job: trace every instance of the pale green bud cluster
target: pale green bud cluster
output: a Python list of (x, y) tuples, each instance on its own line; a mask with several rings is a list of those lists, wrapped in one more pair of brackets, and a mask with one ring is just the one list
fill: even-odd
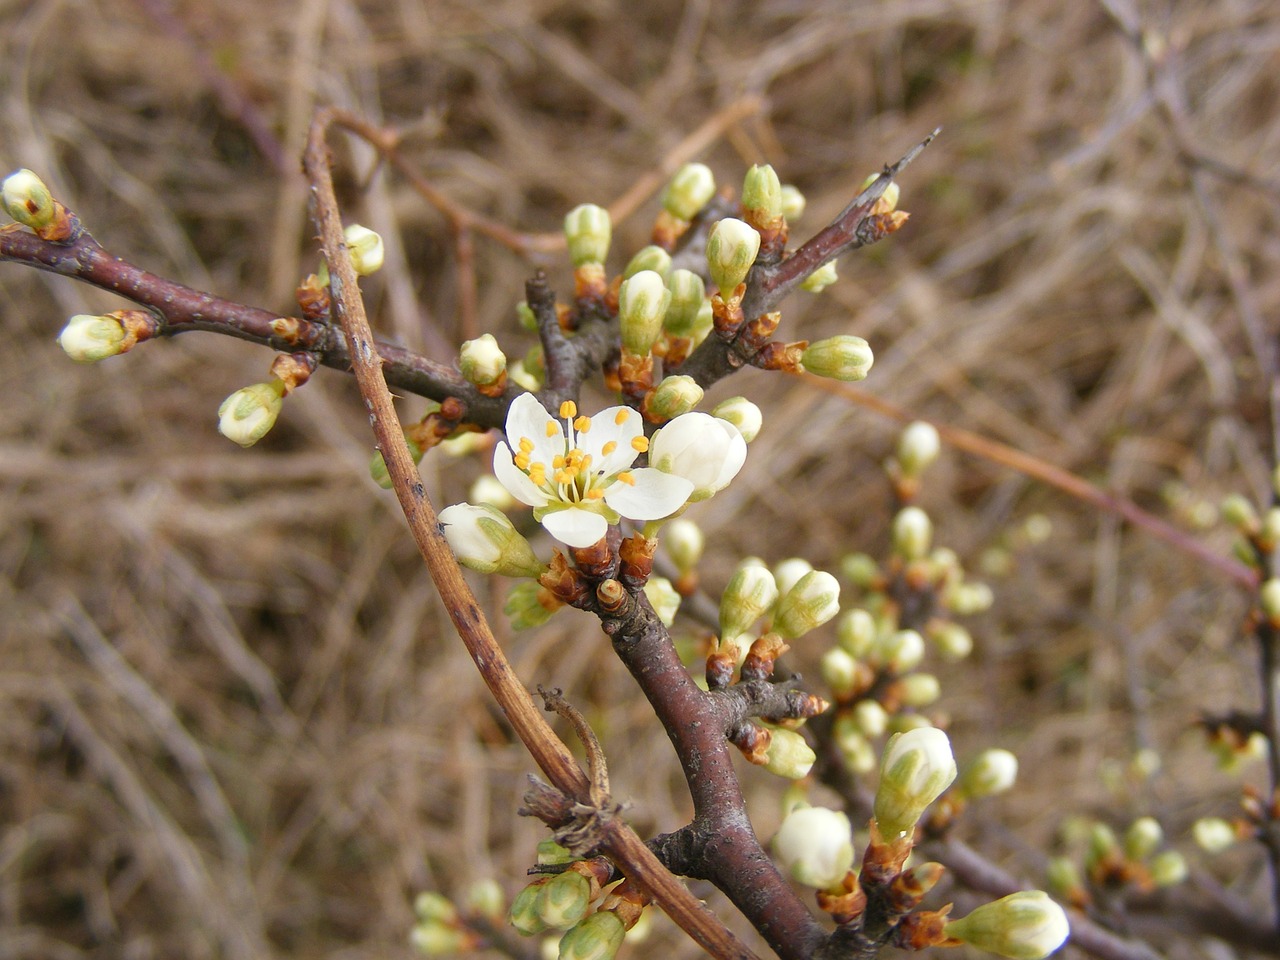
[(264, 437), (274, 425), (282, 409), (285, 385), (279, 378), (271, 381), (248, 386), (236, 391), (225, 399), (218, 409), (219, 422), (218, 429), (224, 436), (243, 447), (252, 446)]
[(590, 906), (592, 897), (591, 882), (583, 875), (573, 870), (568, 870), (556, 875), (548, 882), (540, 886), (534, 907), (541, 922), (547, 928), (566, 929), (578, 923), (586, 914)]
[(758, 254), (760, 243), (760, 235), (755, 229), (743, 221), (733, 218), (725, 218), (717, 222), (707, 241), (706, 254), (709, 274), (723, 297), (729, 297), (746, 278)]
[(535, 577), (545, 569), (545, 565), (538, 560), (527, 540), (516, 530), (508, 517), (494, 506), (462, 503), (449, 506), (440, 511), (439, 518), (445, 537), (458, 560), (463, 565), (486, 574), (496, 574), (512, 577)]
[(891, 841), (912, 831), (925, 810), (956, 778), (957, 771), (949, 740), (943, 731), (932, 727), (923, 727), (893, 736), (886, 745), (881, 764), (881, 777), (874, 803), (875, 818), (884, 839)]
[(459, 367), (464, 378), (470, 383), (482, 386), (486, 386), (496, 383), (507, 371), (507, 359), (493, 335), (487, 333), (475, 339), (464, 341), (460, 348)]
[(353, 224), (344, 229), (344, 238), (353, 269), (358, 276), (368, 276), (380, 270), (385, 261), (385, 247), (381, 236), (374, 231), (358, 224)]
[(816, 754), (800, 734), (792, 730), (781, 727), (770, 727), (769, 731), (771, 735), (770, 742), (765, 752), (765, 767), (770, 773), (789, 780), (798, 780), (808, 775), (816, 759)]
[(16, 222), (35, 231), (51, 225), (57, 216), (57, 207), (51, 192), (39, 176), (29, 169), (22, 168), (6, 177), (0, 190), (0, 200), (7, 215)]
[(963, 918), (947, 922), (944, 930), (948, 936), (984, 950), (1015, 960), (1040, 960), (1057, 950), (1065, 941), (1071, 930), (1064, 910), (1042, 891), (1023, 891), (981, 906)]
[(626, 933), (624, 924), (615, 912), (604, 910), (593, 913), (577, 924), (561, 938), (558, 949), (559, 960), (611, 960), (617, 953)]
[(734, 425), (747, 443), (751, 443), (758, 435), (763, 423), (762, 413), (757, 405), (743, 397), (734, 397), (725, 400), (715, 406), (711, 412), (712, 416), (725, 420)]
[(830, 889), (840, 884), (852, 868), (855, 851), (850, 821), (844, 813), (820, 807), (799, 806), (787, 814), (772, 841), (773, 853), (782, 872), (798, 883), (819, 889)]
[(866, 378), (871, 368), (874, 358), (870, 347), (863, 338), (850, 335), (839, 335), (811, 343), (802, 353), (801, 360), (804, 369), (815, 375), (844, 382), (855, 382)]
[(58, 337), (58, 344), (73, 361), (80, 363), (92, 363), (124, 353), (127, 333), (122, 322), (116, 317), (109, 315), (90, 315), (80, 314), (72, 316)]
[(567, 214), (564, 223), (564, 229), (571, 261), (575, 268), (590, 263), (603, 264), (607, 257), (611, 240), (611, 219), (608, 211), (594, 204), (583, 204), (576, 207)]
[(715, 194), (715, 180), (711, 170), (706, 165), (699, 163), (687, 163), (678, 170), (666, 187), (662, 196), (662, 205), (666, 211), (679, 220), (691, 221), (712, 198)]
[(796, 639), (832, 619), (839, 611), (839, 584), (835, 577), (825, 571), (809, 570), (782, 594), (778, 601), (773, 620), (773, 629), (785, 639)]
[(748, 631), (753, 624), (771, 608), (778, 599), (779, 592), (773, 573), (759, 562), (744, 561), (733, 574), (722, 595), (719, 611), (719, 628), (722, 641), (730, 642)]
[(642, 270), (624, 281), (618, 293), (618, 311), (623, 347), (633, 354), (642, 355), (648, 354), (662, 332), (664, 319), (672, 296), (659, 273), (651, 270)]

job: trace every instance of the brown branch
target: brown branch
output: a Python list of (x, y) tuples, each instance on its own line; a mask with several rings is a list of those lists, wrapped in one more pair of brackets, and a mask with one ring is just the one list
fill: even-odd
[[(330, 272), (334, 312), (343, 328), (360, 392), (370, 412), (372, 426), (407, 521), (453, 623), (489, 689), (540, 768), (564, 793), (585, 801), (591, 786), (569, 751), (549, 727), (497, 643), (444, 538), (401, 431), (344, 242), (325, 138), (336, 117), (332, 111), (320, 110), (313, 121), (303, 162), (314, 194), (316, 219)], [(753, 956), (675, 877), (670, 874), (626, 825), (615, 821), (605, 848), (625, 872), (652, 895), (656, 903), (713, 956), (727, 960), (748, 960)]]

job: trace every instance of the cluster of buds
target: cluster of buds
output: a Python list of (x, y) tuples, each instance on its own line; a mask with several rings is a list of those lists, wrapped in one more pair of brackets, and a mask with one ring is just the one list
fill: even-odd
[(1070, 856), (1058, 856), (1050, 860), (1046, 873), (1049, 888), (1061, 899), (1082, 910), (1103, 899), (1115, 900), (1128, 894), (1145, 895), (1156, 889), (1174, 886), (1185, 880), (1188, 868), (1184, 857), (1178, 851), (1164, 847), (1164, 831), (1155, 817), (1143, 816), (1134, 820), (1120, 837), (1106, 824), (1099, 822), (1080, 822), (1071, 832), (1083, 843), (1082, 870)]
[(494, 880), (485, 880), (474, 883), (467, 892), (461, 909), (443, 895), (433, 892), (422, 892), (414, 900), (415, 924), (410, 934), (410, 944), (419, 952), (428, 956), (446, 956), (478, 950), (485, 946), (485, 939), (480, 931), (502, 921), (505, 911), (505, 898), (499, 885)]
[(1280, 820), (1280, 789), (1275, 790), (1269, 800), (1254, 787), (1246, 787), (1242, 793), (1241, 801), (1242, 815), (1230, 820), (1217, 817), (1202, 818), (1193, 825), (1193, 836), (1197, 845), (1209, 853), (1220, 853), (1242, 840), (1265, 838), (1268, 829)]

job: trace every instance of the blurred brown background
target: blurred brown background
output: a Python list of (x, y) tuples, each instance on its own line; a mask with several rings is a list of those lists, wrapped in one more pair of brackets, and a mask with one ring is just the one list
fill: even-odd
[[(1270, 0), (1195, 2), (937, 0), (624, 4), (618, 0), (301, 0), (290, 2), (0, 2), (0, 166), (35, 168), (111, 251), (187, 284), (288, 313), (292, 286), (317, 263), (297, 160), (312, 108), (333, 102), (405, 131), (404, 151), (450, 197), (525, 230), (553, 230), (574, 203), (611, 201), (705, 120), (747, 95), (766, 103), (702, 154), (724, 184), (737, 184), (748, 163), (769, 161), (810, 200), (792, 236), (803, 240), (844, 206), (863, 178), (941, 124), (945, 132), (902, 177), (909, 224), (891, 240), (840, 262), (841, 281), (819, 298), (797, 293), (784, 310), (785, 339), (853, 332), (870, 340), (878, 361), (861, 391), (1013, 444), (1189, 526), (1227, 491), (1266, 495), (1269, 453), (1264, 383), (1246, 330), (1273, 337), (1279, 303), (1280, 11)], [(72, 365), (52, 341), (68, 315), (124, 306), (85, 286), (0, 264), (0, 718), (0, 957), (407, 957), (412, 895), (496, 876), (513, 895), (542, 830), (513, 816), (531, 762), (508, 735), (441, 611), (392, 500), (367, 479), (371, 437), (352, 383), (326, 370), (290, 400), (274, 433), (246, 452), (216, 434), (216, 406), (234, 388), (266, 378), (267, 351), (195, 333), (87, 369)], [(1023, 758), (1020, 788), (977, 812), (962, 834), (1033, 883), (1066, 817), (1087, 813), (1122, 827), (1138, 814), (1156, 814), (1194, 866), (1265, 904), (1260, 856), (1197, 854), (1185, 834), (1195, 816), (1231, 813), (1241, 776), (1217, 772), (1190, 724), (1199, 710), (1256, 707), (1254, 651), (1236, 638), (1244, 601), (1226, 580), (1147, 536), (1000, 467), (947, 452), (923, 494), (941, 539), (972, 565), (1040, 513), (1054, 524), (1048, 544), (1015, 550), (969, 663), (943, 670), (944, 701), (961, 759), (993, 744)], [(745, 392), (764, 407), (767, 423), (735, 485), (692, 512), (711, 540), (703, 580), (714, 593), (743, 554), (778, 561), (797, 552), (831, 570), (849, 550), (882, 551), (890, 498), (879, 464), (893, 447), (895, 424), (796, 381), (750, 370), (716, 388), (711, 400)], [(588, 618), (564, 611), (546, 629), (503, 639), (525, 681), (565, 687), (604, 737), (618, 793), (642, 833), (678, 827), (690, 811), (667, 741)], [(445, 222), (396, 176), (374, 176), (369, 150), (334, 139), (346, 173), (347, 212), (389, 240), (390, 268), (364, 284), (381, 333), (417, 348), (458, 339), (452, 257)], [(513, 317), (530, 264), (480, 241), (480, 316), (514, 357), (532, 344)], [(459, 501), (488, 461), (432, 454), (423, 471), (437, 504)], [(780, 782), (743, 766), (760, 833), (774, 830)], [(1165, 767), (1145, 785), (1108, 777), (1143, 746), (1159, 750)], [(615, 268), (645, 237), (654, 202), (615, 231)], [(633, 956), (697, 952), (664, 922)], [(793, 659), (810, 673), (831, 633), (807, 637)], [(1167, 944), (1170, 957), (1211, 955), (1190, 938)], [(482, 596), (499, 607), (506, 584), (475, 580)], [(565, 262), (548, 261), (555, 284), (570, 289)], [(1198, 532), (1225, 552), (1230, 538), (1218, 528)]]

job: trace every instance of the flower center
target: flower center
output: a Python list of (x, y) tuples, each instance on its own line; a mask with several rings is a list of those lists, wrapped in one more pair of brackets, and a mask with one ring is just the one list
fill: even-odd
[[(552, 499), (568, 503), (603, 500), (606, 488), (616, 481), (630, 485), (635, 485), (635, 477), (626, 469), (612, 475), (604, 475), (599, 467), (593, 466), (593, 457), (579, 445), (579, 438), (592, 430), (591, 417), (578, 415), (575, 402), (564, 401), (558, 411), (562, 425), (554, 419), (548, 419), (544, 425), (546, 439), (564, 438), (563, 452), (554, 456), (549, 464), (533, 459), (538, 447), (530, 437), (518, 438), (513, 458), (515, 465)], [(641, 434), (629, 441), (633, 450), (641, 454), (648, 450), (648, 439)], [(607, 458), (618, 449), (619, 441), (609, 440), (601, 446), (601, 453)], [(626, 410), (619, 410), (615, 417), (615, 426), (622, 427), (630, 416)]]

